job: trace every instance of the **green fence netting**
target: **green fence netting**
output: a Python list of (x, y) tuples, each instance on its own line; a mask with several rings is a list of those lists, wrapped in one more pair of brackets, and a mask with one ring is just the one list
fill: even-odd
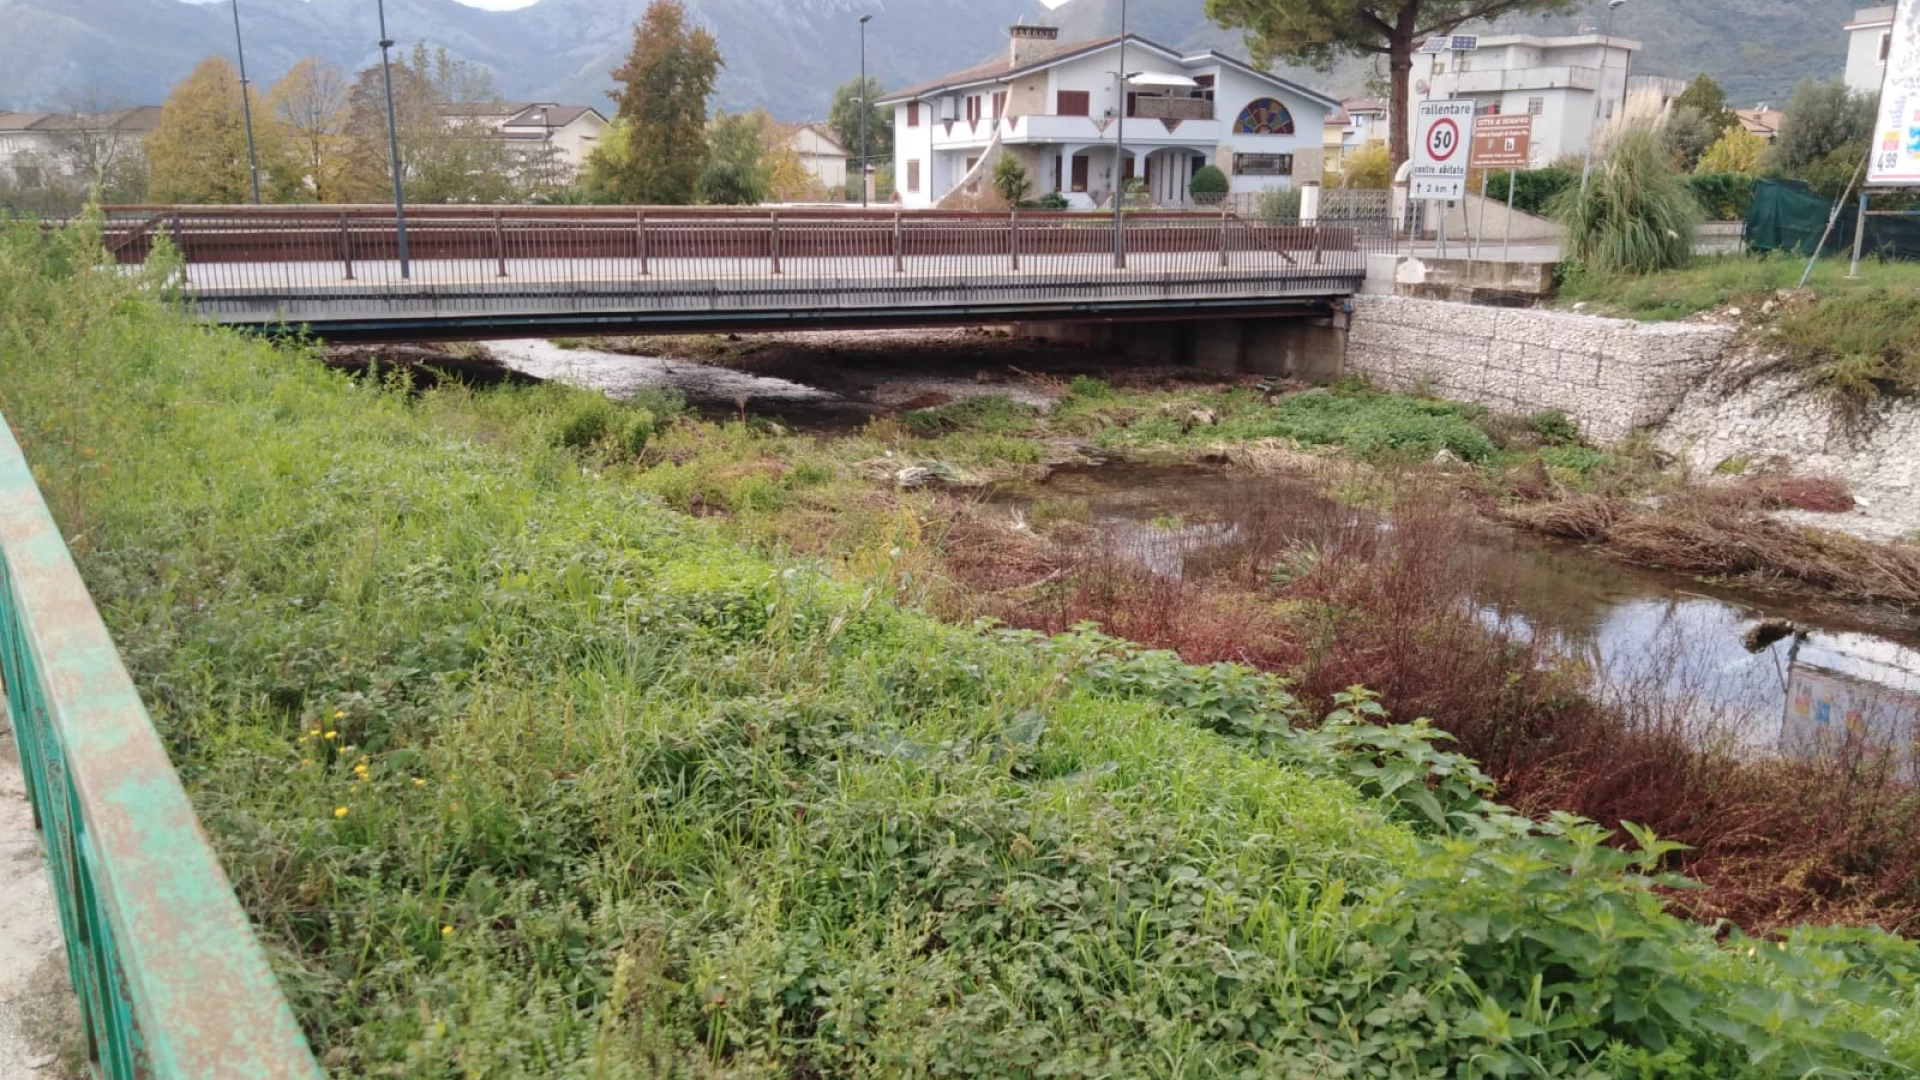
[[(1811, 192), (1804, 182), (1763, 180), (1756, 182), (1746, 218), (1746, 240), (1749, 250), (1810, 255), (1826, 227), (1834, 203)], [(1868, 216), (1862, 254), (1884, 258), (1920, 260), (1920, 214), (1910, 211), (1897, 216)], [(1858, 220), (1857, 203), (1850, 203), (1842, 212), (1821, 255), (1835, 256), (1851, 252)]]

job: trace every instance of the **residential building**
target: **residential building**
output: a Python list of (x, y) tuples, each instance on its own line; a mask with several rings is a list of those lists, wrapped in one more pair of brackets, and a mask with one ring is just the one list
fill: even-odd
[(1879, 94), (1890, 50), (1896, 8), (1890, 5), (1857, 10), (1852, 20), (1843, 26), (1849, 35), (1848, 52), (1844, 76), (1845, 85), (1852, 91), (1869, 94)]
[(795, 153), (806, 170), (828, 191), (845, 188), (848, 182), (850, 162), (858, 155), (840, 144), (828, 128), (820, 124), (802, 124), (793, 127), (787, 137), (787, 144)]
[(547, 179), (556, 184), (570, 183), (584, 167), (587, 159), (609, 125), (608, 120), (592, 106), (566, 105), (553, 102), (491, 102), (441, 106), (441, 113), (452, 123), (470, 119), (485, 124), (496, 136), (514, 145), (525, 169), (548, 173)]
[(1747, 132), (1758, 136), (1768, 143), (1773, 142), (1777, 137), (1784, 119), (1783, 111), (1768, 108), (1763, 105), (1754, 109), (1737, 109), (1733, 110), (1740, 124)]
[(1328, 117), (1325, 130), (1326, 164), (1330, 169), (1340, 164), (1347, 155), (1370, 144), (1387, 142), (1389, 109), (1385, 103), (1368, 99), (1347, 99)]
[[(934, 207), (978, 191), (1003, 153), (1022, 162), (1033, 198), (1058, 191), (1077, 209), (1108, 204), (1121, 183), (1140, 178), (1156, 206), (1185, 206), (1193, 171), (1210, 163), (1223, 169), (1235, 193), (1256, 193), (1321, 180), (1325, 123), (1338, 101), (1215, 52), (1183, 52), (1131, 34), (1124, 41), (1128, 86), (1121, 106), (1119, 37), (1063, 44), (1054, 26), (1013, 26), (1008, 54), (992, 62), (957, 72), (882, 97), (876, 104), (891, 106), (895, 128), (895, 183), (898, 200), (906, 207)], [(1125, 155), (1118, 152), (1124, 125)]]
[(1472, 99), (1482, 114), (1529, 114), (1534, 117), (1530, 153), (1532, 167), (1543, 167), (1560, 156), (1584, 154), (1597, 132), (1624, 115), (1633, 55), (1641, 46), (1635, 41), (1595, 33), (1556, 37), (1509, 35), (1478, 38), (1478, 50), (1467, 52), (1420, 53), (1415, 57), (1409, 115), (1403, 119), (1411, 133), (1418, 100)]
[(158, 126), (161, 109), (157, 106), (145, 106), (94, 113), (29, 113), (0, 111), (0, 180), (27, 187), (93, 179), (87, 174), (110, 169), (117, 161), (137, 154), (141, 142)]

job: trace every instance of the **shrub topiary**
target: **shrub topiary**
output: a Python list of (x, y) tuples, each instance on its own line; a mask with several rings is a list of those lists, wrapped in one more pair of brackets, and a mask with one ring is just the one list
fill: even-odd
[(1208, 165), (1196, 170), (1190, 182), (1189, 193), (1197, 201), (1203, 201), (1226, 195), (1231, 188), (1226, 174), (1216, 166)]

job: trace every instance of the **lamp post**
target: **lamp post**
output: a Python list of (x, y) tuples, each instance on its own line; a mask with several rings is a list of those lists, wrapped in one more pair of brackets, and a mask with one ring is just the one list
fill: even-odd
[(864, 208), (869, 204), (868, 184), (867, 179), (869, 166), (868, 155), (868, 128), (869, 96), (866, 70), (866, 27), (873, 17), (870, 13), (859, 17), (860, 35), (860, 74), (859, 91), (860, 113), (860, 161), (861, 203)]
[[(1583, 167), (1581, 190), (1583, 197), (1588, 186), (1595, 144), (1598, 140), (1602, 100), (1601, 96), (1602, 86), (1596, 86), (1593, 116)], [(1608, 0), (1607, 16), (1603, 38), (1600, 72), (1604, 76), (1612, 31), (1614, 14), (1628, 0)]]
[(1124, 123), (1127, 110), (1127, 88), (1129, 79), (1126, 62), (1127, 0), (1120, 0), (1120, 29), (1117, 79), (1118, 111), (1116, 134), (1114, 228), (1114, 269), (1125, 269), (1126, 263), (1123, 222), (1125, 187), (1123, 164), (1125, 157)]
[(390, 148), (390, 158), (397, 231), (397, 246), (401, 277), (404, 281), (410, 278), (410, 271), (402, 178), (402, 167), (398, 144), (389, 55), (389, 51), (394, 42), (388, 36), (384, 19), (384, 0), (377, 0), (380, 37), (378, 44), (381, 50)]
[(253, 128), (251, 120), (249, 82), (246, 73), (238, 7), (238, 0), (233, 0), (232, 9), (236, 40), (236, 51), (242, 95), (243, 116), (247, 145), (253, 203), (257, 205), (262, 203)]

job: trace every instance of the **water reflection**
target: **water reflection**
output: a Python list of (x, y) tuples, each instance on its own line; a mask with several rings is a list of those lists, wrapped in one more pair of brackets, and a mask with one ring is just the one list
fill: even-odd
[[(1684, 577), (1627, 566), (1575, 547), (1490, 528), (1471, 533), (1457, 559), (1463, 594), (1489, 625), (1546, 645), (1591, 673), (1596, 694), (1647, 709), (1651, 703), (1698, 736), (1751, 750), (1810, 751), (1850, 740), (1910, 747), (1920, 730), (1920, 633), (1868, 629), (1862, 612), (1805, 610), (1768, 599), (1707, 586)], [(1105, 549), (1156, 574), (1177, 579), (1247, 562), (1249, 544), (1266, 545), (1265, 564), (1282, 573), (1288, 550), (1326, 550), (1366, 531), (1396, 529), (1394, 521), (1331, 503), (1301, 480), (1248, 477), (1195, 468), (1126, 465), (1059, 471), (1043, 486), (1000, 493), (999, 498), (1017, 505), (1084, 502), (1087, 523)], [(1748, 638), (1755, 628), (1783, 619), (1793, 628), (1750, 650)]]

